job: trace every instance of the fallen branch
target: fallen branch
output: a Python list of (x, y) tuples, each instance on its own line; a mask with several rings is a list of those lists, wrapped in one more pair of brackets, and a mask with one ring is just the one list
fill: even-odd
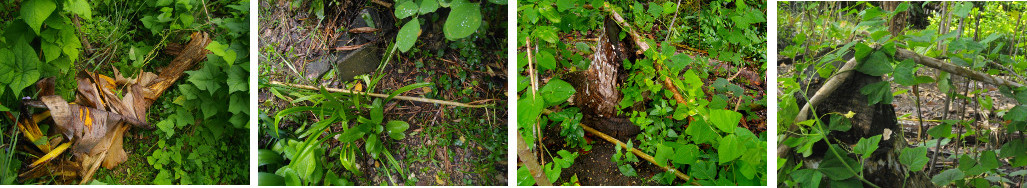
[(895, 53), (895, 59), (899, 61), (907, 59), (913, 59), (916, 63), (964, 77), (978, 81), (1000, 86), (1023, 87), (1024, 85), (987, 74), (957, 66), (953, 64), (944, 62), (945, 61), (922, 55), (916, 53), (899, 47)]
[[(423, 98), (419, 97), (401, 96), (396, 96), (392, 99), (398, 99), (402, 100), (422, 102), (435, 104), (456, 106), (474, 108), (479, 108), (493, 105), (492, 104), (480, 105), (475, 105), (463, 103), (433, 99)], [(381, 98), (386, 98), (390, 95), (382, 94), (365, 92), (361, 92), (344, 89), (332, 88), (326, 88), (324, 89), (331, 92), (342, 93), (355, 94), (366, 95)], [(271, 81), (270, 84), (272, 85), (289, 87), (312, 90), (319, 90), (319, 88), (307, 85), (297, 84), (293, 84), (276, 81)]]
[[(683, 180), (688, 181), (692, 179), (689, 176), (682, 173), (678, 170), (674, 168), (669, 167), (655, 161), (653, 157), (641, 151), (634, 148), (629, 148), (626, 144), (619, 141), (605, 134), (586, 125), (578, 123), (585, 131), (598, 136), (618, 146), (628, 150), (635, 154), (639, 157), (644, 159), (666, 171), (674, 173), (677, 177)], [(690, 184), (699, 186), (699, 184), (694, 181)]]
[[(646, 51), (650, 48), (649, 44), (644, 41), (642, 36), (635, 32), (634, 33), (635, 29), (625, 21), (625, 19), (614, 10), (610, 8), (608, 3), (603, 10), (608, 11), (615, 22), (629, 34), (632, 38), (641, 51)], [(662, 83), (672, 92), (673, 96), (677, 103), (682, 105), (687, 104), (668, 75), (662, 75), (663, 79)], [(658, 71), (663, 69), (662, 63), (654, 63), (654, 68)]]

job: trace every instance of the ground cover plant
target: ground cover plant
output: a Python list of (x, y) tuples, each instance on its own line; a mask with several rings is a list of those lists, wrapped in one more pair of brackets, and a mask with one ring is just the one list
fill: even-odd
[(518, 185), (766, 185), (766, 97), (765, 93), (766, 41), (765, 1), (644, 1), (529, 0), (518, 2), (517, 125)]
[(26, 0), (0, 4), (0, 86), (0, 139), (1, 157), (0, 184), (243, 184), (249, 182), (248, 113), (248, 1), (163, 0), (150, 1)]
[(783, 2), (778, 5), (779, 55), (778, 141), (778, 186), (807, 187), (1018, 187), (1023, 186), (1027, 156), (1024, 137), (1026, 98), (1023, 75), (1025, 70), (1023, 33), (1025, 4), (1021, 2)]
[(382, 1), (378, 0), (333, 1), (260, 1), (260, 49), (258, 171), (259, 185), (506, 185), (506, 180), (506, 61), (506, 1), (420, 0)]

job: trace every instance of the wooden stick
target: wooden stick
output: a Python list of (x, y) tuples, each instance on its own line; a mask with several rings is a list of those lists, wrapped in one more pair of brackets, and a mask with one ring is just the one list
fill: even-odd
[[(678, 170), (674, 168), (664, 165), (655, 161), (653, 157), (641, 151), (634, 148), (628, 148), (627, 145), (605, 134), (586, 125), (578, 123), (585, 131), (593, 134), (598, 136), (609, 142), (613, 143), (622, 148), (630, 150), (631, 152), (657, 166), (666, 171), (673, 172), (677, 177), (686, 181), (692, 180), (689, 176), (682, 173)], [(699, 184), (694, 181), (690, 184), (699, 186)]]
[[(433, 99), (422, 98), (418, 97), (402, 96), (395, 96), (394, 99), (413, 101), (446, 105), (465, 107), (474, 108), (479, 108), (489, 106), (493, 104), (479, 105), (475, 105), (463, 103)], [(324, 88), (328, 91), (332, 92), (341, 93), (356, 94), (367, 95), (380, 98), (387, 98), (389, 95), (375, 93), (363, 92), (359, 92), (345, 89), (331, 88)], [(271, 81), (270, 84), (273, 85), (289, 87), (312, 90), (319, 90), (319, 88), (307, 85), (297, 84), (293, 84), (276, 81)]]

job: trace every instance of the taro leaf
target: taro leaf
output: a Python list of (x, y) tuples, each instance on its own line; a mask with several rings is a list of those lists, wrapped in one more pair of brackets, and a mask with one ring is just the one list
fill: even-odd
[(89, 4), (86, 0), (70, 0), (69, 3), (64, 6), (67, 10), (73, 13), (77, 14), (85, 20), (87, 21), (91, 21), (92, 17), (91, 8)]
[(396, 46), (398, 47), (401, 52), (406, 52), (410, 50), (413, 46), (417, 39), (421, 33), (420, 25), (418, 19), (413, 19), (404, 24), (404, 25), (397, 34), (397, 42)]
[(892, 66), (886, 52), (879, 50), (874, 52), (866, 58), (862, 60), (863, 62), (858, 65), (857, 68), (858, 71), (874, 76), (880, 76), (892, 72), (893, 70)]
[(742, 114), (734, 111), (721, 109), (715, 110), (710, 110), (710, 121), (718, 128), (722, 131), (728, 133), (732, 133), (742, 117)]
[(468, 36), (476, 32), (482, 21), (480, 10), (480, 5), (477, 3), (472, 3), (465, 0), (454, 0), (451, 5), (452, 9), (446, 22), (443, 29), (446, 38), (450, 40), (457, 40)]
[(867, 94), (869, 105), (879, 104), (877, 103), (886, 104), (891, 104), (893, 98), (892, 94), (890, 90), (890, 86), (888, 80), (879, 82), (867, 85), (860, 89), (860, 92), (866, 96)]
[(392, 138), (396, 140), (402, 140), (405, 136), (405, 131), (409, 128), (409, 124), (407, 122), (403, 121), (391, 120), (393, 121), (389, 121), (386, 125), (386, 130), (388, 131), (388, 135)]
[(721, 141), (718, 148), (718, 153), (719, 161), (720, 165), (730, 162), (736, 159), (742, 155), (746, 149), (745, 145), (738, 139), (736, 135), (732, 134), (724, 137)]
[(953, 181), (964, 178), (964, 174), (961, 170), (957, 169), (948, 169), (934, 176), (931, 180), (934, 184), (940, 186), (944, 186), (949, 184)]
[(562, 80), (554, 78), (539, 90), (540, 95), (544, 98), (547, 104), (557, 104), (565, 101), (572, 95), (576, 92), (574, 88), (568, 83)]
[(397, 4), (394, 13), (397, 19), (403, 19), (411, 16), (417, 14), (419, 10), (418, 5), (411, 0), (410, 0)]
[(540, 68), (540, 71), (548, 70), (550, 69), (554, 69), (556, 65), (556, 60), (554, 56), (550, 51), (546, 50), (543, 50), (538, 53), (538, 57), (537, 62)]
[(8, 85), (17, 97), (21, 92), (25, 88), (33, 84), (39, 79), (40, 73), (38, 67), (40, 63), (38, 57), (35, 55), (34, 50), (28, 43), (23, 40), (19, 40), (13, 48), (13, 52), (6, 49), (0, 49), (0, 83), (9, 83)]
[(53, 13), (57, 6), (54, 0), (30, 0), (23, 3), (21, 7), (20, 14), (23, 19), (35, 32), (38, 35), (42, 26), (44, 21)]
[[(831, 180), (844, 180), (852, 177), (855, 175), (854, 172), (858, 172), (862, 169), (857, 161), (848, 157), (841, 153), (841, 158), (828, 150), (825, 155), (825, 159), (818, 168), (823, 174), (828, 176)], [(845, 150), (842, 150), (836, 146), (830, 146), (836, 151), (842, 152)], [(848, 168), (852, 166), (852, 169)], [(848, 164), (848, 167), (845, 165)]]
[(861, 138), (853, 149), (853, 153), (860, 154), (863, 159), (868, 159), (875, 150), (878, 149), (878, 145), (880, 142), (882, 135), (876, 135), (869, 138)]
[(419, 9), (420, 14), (425, 14), (429, 13), (434, 12), (439, 8), (439, 3), (435, 0), (422, 0)]
[(906, 86), (912, 86), (918, 84), (915, 75), (914, 77), (916, 63), (911, 59), (907, 59), (899, 63), (899, 64), (895, 69), (893, 74), (896, 83)]
[(899, 157), (900, 163), (907, 166), (910, 171), (914, 172), (923, 170), (923, 169), (929, 160), (926, 156), (927, 152), (927, 147), (918, 147), (914, 148), (904, 148), (901, 152)]

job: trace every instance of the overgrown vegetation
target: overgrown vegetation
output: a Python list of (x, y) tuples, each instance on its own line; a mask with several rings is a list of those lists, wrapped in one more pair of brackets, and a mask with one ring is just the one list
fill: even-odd
[[(15, 119), (4, 116), (0, 120), (4, 122), (2, 140), (4, 170), (0, 172), (0, 183), (48, 184), (57, 183), (69, 183), (58, 173), (34, 179), (17, 178), (17, 172), (24, 171), (31, 152), (15, 151), (16, 146), (61, 137), (50, 122), (39, 125), (47, 139), (25, 140), (14, 125), (21, 113), (30, 113), (20, 100), (24, 98), (37, 99), (37, 88), (31, 87), (39, 78), (56, 77), (56, 92), (69, 102), (75, 99), (76, 72), (86, 71), (113, 76), (119, 72), (130, 78), (139, 77), (141, 72), (159, 72), (158, 68), (168, 64), (190, 39), (190, 32), (208, 32), (214, 41), (205, 48), (211, 51), (205, 61), (197, 63), (196, 70), (188, 71), (155, 102), (146, 119), (158, 129), (129, 131), (124, 142), (129, 154), (127, 162), (112, 169), (101, 168), (94, 177), (98, 181), (113, 184), (245, 184), (249, 180), (248, 159), (248, 97), (248, 32), (249, 2), (245, 0), (208, 2), (204, 0), (118, 1), (93, 0), (28, 0), (0, 5), (0, 29), (0, 66), (0, 91), (1, 111), (10, 112)], [(72, 160), (70, 154), (65, 153), (58, 160)]]
[[(1023, 186), (1027, 153), (1023, 134), (1027, 111), (1023, 74), (1025, 69), (1022, 14), (1027, 7), (1021, 2), (952, 2), (902, 3), (890, 8), (880, 2), (817, 3), (803, 2), (782, 2), (779, 6), (780, 55), (788, 59), (795, 59), (794, 64), (780, 64), (778, 122), (779, 145), (787, 146), (778, 157), (779, 186), (817, 187), (822, 185), (856, 187), (937, 186), (976, 187)], [(807, 101), (815, 101), (814, 90), (806, 91), (810, 84), (809, 78), (825, 80), (841, 77), (846, 71), (876, 77), (883, 76), (885, 80), (857, 88), (866, 98), (867, 104), (852, 104), (856, 106), (883, 104), (894, 108), (899, 124), (897, 128), (856, 138), (842, 138), (838, 136), (889, 125), (868, 125), (868, 121), (852, 118), (861, 115), (850, 111), (829, 111), (801, 105)], [(901, 167), (894, 180), (881, 181), (884, 177), (870, 177), (882, 163)], [(853, 71), (838, 70), (842, 67), (835, 62), (857, 61)], [(821, 156), (818, 152), (824, 153), (815, 166), (811, 156)], [(843, 58), (844, 54), (852, 52), (852, 60)], [(900, 143), (894, 148), (884, 141)], [(809, 118), (805, 118), (806, 107), (811, 112)], [(917, 24), (918, 20), (924, 20), (927, 24)]]
[[(505, 49), (489, 47), (506, 44), (504, 16), (483, 17), (482, 15), (504, 15), (505, 1), (472, 2), (465, 0), (406, 0), (394, 2), (366, 1), (292, 1), (287, 9), (273, 6), (277, 2), (261, 2), (261, 22), (271, 28), (262, 32), (260, 74), (260, 144), (258, 152), (259, 185), (505, 185), (506, 142), (505, 121), (505, 73), (499, 67), (505, 66)], [(352, 54), (371, 51), (373, 62), (361, 61), (348, 65), (344, 62), (330, 62), (327, 73), (316, 80), (304, 79), (316, 62), (308, 61), (336, 54)], [(336, 47), (336, 37), (360, 36), (371, 32), (376, 39), (364, 44)], [(350, 66), (369, 66), (374, 68), (351, 78), (340, 76)], [(381, 16), (376, 11), (390, 13)], [(352, 57), (339, 55), (344, 60)], [(309, 16), (319, 19), (302, 19)]]
[[(530, 0), (518, 2), (518, 76), (518, 139), (527, 144), (526, 150), (519, 150), (518, 185), (546, 185), (560, 182), (564, 185), (595, 184), (612, 185), (637, 183), (647, 185), (766, 185), (766, 137), (765, 133), (766, 103), (763, 80), (766, 62), (766, 9), (763, 1), (666, 1), (640, 2), (630, 1)], [(596, 37), (601, 37), (605, 19), (613, 19), (621, 30), (611, 42), (625, 41), (623, 48), (638, 50), (637, 58), (626, 58), (617, 67), (624, 79), (615, 90), (624, 96), (617, 107), (617, 116), (630, 119), (630, 126), (638, 126), (642, 131), (612, 148), (595, 149), (610, 144), (599, 140), (608, 139), (584, 128), (583, 121), (583, 105), (566, 102), (574, 95), (582, 95), (581, 89), (568, 83), (570, 74), (589, 69), (593, 56), (601, 47), (592, 48)], [(582, 162), (582, 158), (595, 158), (612, 161), (611, 166), (589, 161)], [(640, 163), (638, 152), (652, 157)], [(607, 175), (602, 169), (614, 169), (617, 174)], [(534, 155), (539, 161), (529, 161), (524, 157)], [(574, 166), (584, 166), (588, 171), (575, 170)], [(539, 170), (528, 164), (537, 163)]]

